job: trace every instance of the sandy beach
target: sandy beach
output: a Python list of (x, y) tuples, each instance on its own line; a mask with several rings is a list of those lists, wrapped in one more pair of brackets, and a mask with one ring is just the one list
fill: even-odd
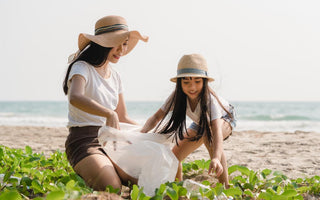
[[(276, 171), (281, 171), (288, 177), (293, 178), (320, 175), (320, 133), (316, 132), (303, 132), (299, 131), (293, 132), (270, 132), (248, 131), (243, 131), (239, 132), (234, 132), (232, 136), (224, 143), (224, 148), (227, 158), (228, 166), (235, 165), (243, 165), (255, 170), (262, 170), (266, 168)], [(66, 128), (37, 127), (25, 126), (0, 126), (0, 144), (12, 148), (24, 148), (27, 144), (32, 148), (34, 152), (43, 153), (47, 156), (57, 150), (64, 151), (64, 143), (68, 133)], [(198, 159), (209, 159), (205, 146), (202, 146), (187, 158), (187, 161)]]

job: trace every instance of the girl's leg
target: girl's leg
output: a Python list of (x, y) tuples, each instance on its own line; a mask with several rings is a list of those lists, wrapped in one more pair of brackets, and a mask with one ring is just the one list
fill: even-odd
[[(180, 182), (182, 179), (182, 164), (181, 162), (190, 154), (198, 148), (204, 143), (203, 138), (202, 138), (198, 141), (191, 141), (186, 138), (191, 137), (192, 137), (196, 135), (196, 131), (192, 129), (188, 129), (189, 136), (188, 137), (185, 133), (185, 139), (181, 141), (180, 139), (178, 142), (179, 145), (175, 145), (172, 150), (175, 155), (179, 161), (178, 169), (176, 177)], [(224, 183), (225, 183), (226, 187), (228, 187), (229, 180), (228, 179), (228, 171), (226, 158), (224, 152), (223, 152), (221, 160), (221, 164), (222, 164), (224, 170), (222, 175), (219, 178), (219, 182)], [(223, 120), (222, 127), (223, 139), (225, 139), (229, 137), (232, 132), (232, 129), (229, 123)]]
[(228, 122), (224, 120), (223, 121), (222, 126), (223, 140), (227, 139), (232, 133), (232, 128), (229, 122)]
[(222, 154), (221, 161), (222, 166), (224, 170), (223, 169), (223, 173), (219, 176), (221, 177), (218, 177), (219, 182), (224, 184), (227, 189), (229, 188), (229, 183), (228, 170), (227, 163), (224, 151)]
[(175, 145), (172, 150), (172, 151), (175, 155), (179, 161), (178, 169), (176, 177), (179, 181), (182, 181), (182, 163), (181, 163), (187, 156), (198, 148), (203, 144), (203, 140), (202, 138), (198, 141), (192, 141), (188, 140), (188, 137), (191, 137), (196, 135), (196, 134), (195, 130), (191, 129), (188, 129), (189, 136), (185, 134), (185, 138), (184, 140), (180, 140), (178, 141), (178, 145)]
[[(218, 179), (220, 183), (224, 183), (226, 188), (229, 188), (229, 183), (228, 170), (226, 157), (224, 151), (222, 152), (221, 163), (224, 169), (222, 174), (219, 178), (218, 176)], [(227, 121), (223, 120), (222, 128), (223, 138), (224, 140), (228, 138), (232, 133), (232, 128), (230, 124)]]

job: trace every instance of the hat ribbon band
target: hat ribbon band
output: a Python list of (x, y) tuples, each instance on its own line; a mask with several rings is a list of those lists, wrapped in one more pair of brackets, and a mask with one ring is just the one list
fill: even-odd
[(177, 75), (183, 74), (186, 73), (193, 73), (201, 75), (203, 75), (207, 76), (207, 71), (201, 70), (202, 69), (187, 68), (183, 68), (185, 69), (181, 69), (177, 70)]
[(95, 35), (104, 34), (102, 33), (112, 32), (120, 30), (128, 30), (128, 26), (124, 24), (113, 24), (115, 25), (104, 26), (96, 29), (95, 31)]

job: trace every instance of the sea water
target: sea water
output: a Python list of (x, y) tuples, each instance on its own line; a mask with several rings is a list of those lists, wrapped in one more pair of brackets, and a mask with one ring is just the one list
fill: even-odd
[[(265, 131), (285, 131), (289, 132), (300, 131), (311, 131), (320, 132), (320, 102), (236, 102), (229, 102), (234, 105), (236, 111), (237, 123), (236, 131), (250, 130)], [(0, 125), (19, 126), (38, 126), (59, 127), (63, 127), (67, 125), (68, 106), (66, 101), (9, 101), (11, 102), (0, 101)], [(140, 124), (142, 124), (154, 113), (160, 108), (163, 102), (159, 101), (146, 102), (142, 101), (128, 101), (126, 104), (129, 116)]]

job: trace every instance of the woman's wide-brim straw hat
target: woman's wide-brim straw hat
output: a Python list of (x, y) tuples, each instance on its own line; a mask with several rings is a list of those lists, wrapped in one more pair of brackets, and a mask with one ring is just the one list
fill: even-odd
[(177, 71), (177, 76), (174, 77), (170, 79), (170, 81), (175, 82), (177, 81), (177, 78), (186, 77), (198, 77), (207, 78), (209, 82), (214, 81), (214, 79), (208, 76), (208, 70), (207, 63), (205, 59), (202, 55), (198, 54), (190, 54), (188, 55), (184, 55), (179, 61)]
[(147, 42), (149, 37), (141, 35), (138, 31), (129, 31), (128, 26), (126, 21), (123, 17), (114, 15), (110, 15), (102, 18), (97, 21), (95, 25), (95, 34), (93, 35), (88, 34), (84, 33), (80, 33), (78, 39), (78, 47), (79, 49), (77, 53), (73, 55), (73, 57), (68, 60), (75, 60), (78, 55), (89, 45), (91, 41), (100, 45), (104, 47), (116, 47), (123, 43), (128, 39), (128, 43), (127, 50), (124, 54), (125, 55), (127, 54), (135, 47), (139, 40)]

